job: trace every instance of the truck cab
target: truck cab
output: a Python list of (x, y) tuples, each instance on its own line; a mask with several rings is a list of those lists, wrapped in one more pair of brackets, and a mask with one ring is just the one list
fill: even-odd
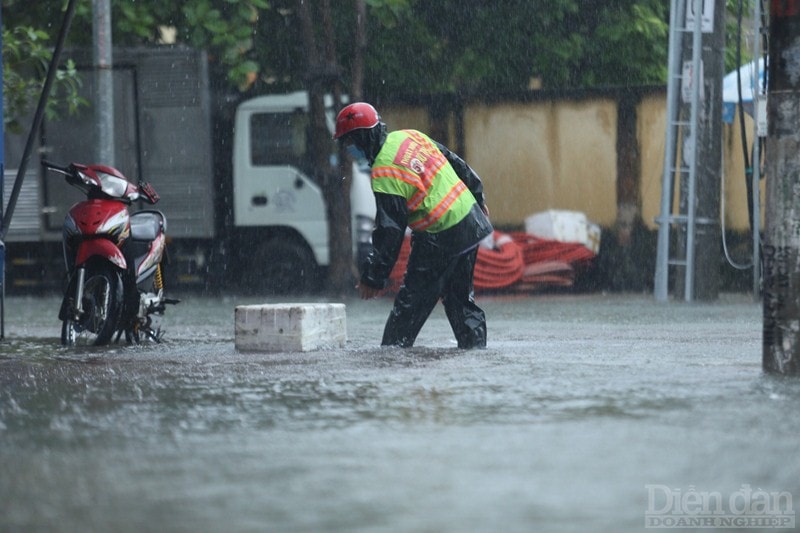
[[(233, 229), (243, 234), (249, 249), (244, 257), (243, 277), (250, 279), (255, 288), (279, 293), (313, 291), (323, 269), (330, 264), (329, 233), (324, 194), (321, 187), (311, 178), (313, 171), (308, 162), (309, 102), (305, 90), (287, 94), (259, 96), (243, 102), (236, 108), (233, 150)], [(371, 234), (376, 210), (370, 184), (369, 169), (365, 164), (356, 162), (352, 167), (351, 198), (351, 221), (354, 255), (360, 261), (369, 250)], [(334, 113), (331, 100), (326, 99), (328, 129), (333, 130)], [(331, 158), (335, 163), (337, 155), (335, 143), (331, 140)]]

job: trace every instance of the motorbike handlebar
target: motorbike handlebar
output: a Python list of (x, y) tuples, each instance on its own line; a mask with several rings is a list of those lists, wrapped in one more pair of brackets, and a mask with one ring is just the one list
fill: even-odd
[(72, 165), (65, 167), (60, 166), (56, 164), (46, 160), (41, 160), (41, 164), (48, 169), (67, 175), (72, 175)]
[(146, 182), (140, 181), (138, 185), (139, 192), (148, 203), (153, 204), (157, 203), (160, 198), (158, 194), (150, 183)]
[[(42, 160), (41, 163), (47, 169), (57, 172), (66, 176), (68, 183), (86, 192), (88, 191), (88, 185), (81, 180), (79, 174), (75, 165), (61, 166), (46, 160)], [(141, 181), (136, 185), (136, 193), (124, 197), (114, 198), (129, 203), (133, 200), (140, 199), (152, 204), (157, 203), (160, 199), (158, 194), (150, 183)]]

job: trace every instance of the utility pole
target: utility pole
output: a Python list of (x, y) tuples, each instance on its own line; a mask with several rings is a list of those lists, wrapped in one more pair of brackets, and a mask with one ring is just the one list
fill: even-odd
[(800, 0), (772, 0), (770, 14), (767, 110), (768, 121), (767, 154), (766, 217), (763, 251), (763, 367), (766, 371), (795, 375), (800, 374), (800, 242), (800, 126), (800, 63), (797, 59), (800, 51), (796, 42), (800, 36)]
[[(5, 201), (4, 190), (4, 135), (3, 76), (2, 31), (2, 13), (0, 10), (0, 232), (4, 225), (4, 205)], [(5, 246), (2, 235), (0, 235), (0, 340), (5, 339)]]
[[(695, 23), (704, 25), (701, 46), (701, 70), (698, 76), (702, 85), (696, 139), (686, 138), (681, 150), (694, 150), (697, 163), (695, 189), (691, 192), (688, 180), (681, 180), (680, 197), (680, 212), (685, 213), (689, 211), (688, 203), (694, 200), (695, 216), (695, 226), (693, 262), (694, 275), (693, 283), (689, 286), (681, 282), (686, 278), (680, 276), (676, 278), (677, 286), (683, 291), (686, 300), (716, 300), (719, 294), (720, 280), (720, 256), (719, 252), (720, 234), (720, 203), (719, 194), (721, 182), (722, 147), (722, 82), (724, 75), (724, 57), (726, 0), (702, 0), (702, 12), (694, 16)], [(685, 224), (678, 236), (681, 248), (689, 247), (689, 226)], [(692, 36), (687, 35), (683, 51), (691, 53), (692, 49), (688, 42)], [(685, 117), (690, 113), (688, 101), (685, 105)], [(688, 62), (690, 57), (686, 52), (684, 61)], [(692, 1), (689, 0), (687, 8), (692, 9)]]
[(721, 260), (720, 249), (720, 192), (722, 168), (722, 84), (725, 72), (724, 63), (726, 0), (713, 0), (713, 4), (706, 0), (705, 6), (713, 5), (713, 14), (703, 13), (704, 17), (713, 17), (713, 27), (711, 32), (704, 34), (703, 45), (701, 53), (704, 71), (705, 101), (702, 110), (697, 142), (698, 156), (696, 197), (697, 201), (697, 214), (695, 266), (695, 298), (699, 300), (715, 300), (719, 297)]
[[(722, 129), (721, 115), (724, 50), (725, 0), (671, 0), (667, 105), (667, 129), (662, 190), (661, 215), (656, 219), (659, 225), (654, 294), (657, 300), (667, 301), (669, 290), (670, 266), (680, 267), (681, 276), (675, 276), (675, 292), (682, 292), (685, 301), (692, 301), (696, 297), (706, 300), (717, 299), (719, 289), (719, 194), (721, 169)], [(673, 193), (677, 189), (680, 194), (676, 213), (674, 208)], [(669, 232), (674, 228), (676, 232), (674, 244)]]
[(96, 75), (95, 108), (97, 143), (97, 162), (110, 166), (114, 166), (114, 100), (112, 46), (111, 13), (110, 0), (93, 0), (93, 48), (94, 64)]

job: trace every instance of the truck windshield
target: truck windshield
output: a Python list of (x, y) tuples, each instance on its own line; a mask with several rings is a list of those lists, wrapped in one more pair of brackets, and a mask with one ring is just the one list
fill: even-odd
[(250, 120), (251, 136), (251, 163), (256, 166), (287, 165), (302, 167), (307, 149), (308, 116), (304, 113), (257, 113), (252, 115)]

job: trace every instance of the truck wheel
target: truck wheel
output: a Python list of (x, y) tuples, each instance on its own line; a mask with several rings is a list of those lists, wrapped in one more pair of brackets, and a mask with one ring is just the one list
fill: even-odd
[(250, 281), (243, 289), (260, 293), (276, 295), (299, 294), (311, 292), (319, 288), (319, 269), (311, 251), (304, 245), (290, 240), (282, 239), (272, 239), (263, 244), (257, 249), (249, 268), (243, 278)]

